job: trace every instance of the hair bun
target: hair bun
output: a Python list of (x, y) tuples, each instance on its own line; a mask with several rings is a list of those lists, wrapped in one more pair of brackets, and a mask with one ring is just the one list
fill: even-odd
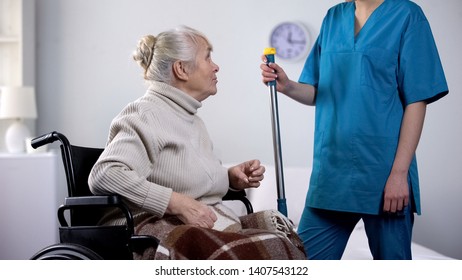
[(154, 50), (155, 45), (157, 40), (155, 36), (151, 35), (146, 35), (140, 39), (138, 43), (137, 48), (133, 54), (133, 58), (145, 71), (146, 72), (149, 67), (150, 64), (153, 56)]

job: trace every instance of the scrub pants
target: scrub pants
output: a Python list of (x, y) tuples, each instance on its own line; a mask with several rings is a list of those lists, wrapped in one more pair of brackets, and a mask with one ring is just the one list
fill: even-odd
[(341, 259), (351, 233), (361, 218), (364, 223), (370, 250), (374, 259), (385, 260), (393, 260), (412, 259), (411, 249), (412, 227), (413, 227), (414, 215), (409, 204), (403, 211), (398, 214), (391, 214), (371, 215), (318, 209), (305, 206), (298, 229), (298, 233), (304, 244), (305, 251), (309, 259), (320, 260), (337, 260)]

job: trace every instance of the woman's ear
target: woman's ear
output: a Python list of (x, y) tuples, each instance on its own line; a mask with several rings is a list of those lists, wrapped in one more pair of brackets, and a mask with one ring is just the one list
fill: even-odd
[(189, 78), (188, 72), (187, 72), (185, 63), (182, 61), (178, 60), (174, 62), (172, 68), (174, 74), (176, 78), (180, 80), (187, 81)]

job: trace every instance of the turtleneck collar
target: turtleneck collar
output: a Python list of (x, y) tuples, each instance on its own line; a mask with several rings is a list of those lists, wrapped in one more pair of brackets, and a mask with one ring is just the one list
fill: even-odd
[(166, 83), (162, 82), (152, 82), (148, 89), (148, 92), (161, 95), (169, 99), (189, 113), (192, 114), (196, 114), (198, 109), (202, 106), (202, 103), (192, 97), (186, 93)]

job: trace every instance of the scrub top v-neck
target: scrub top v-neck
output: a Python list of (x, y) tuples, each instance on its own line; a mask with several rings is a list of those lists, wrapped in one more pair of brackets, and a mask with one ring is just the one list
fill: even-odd
[[(355, 2), (340, 3), (329, 10), (323, 22), (319, 36), (304, 66), (299, 82), (317, 86), (313, 167), (307, 199), (307, 205), (316, 208), (370, 214), (380, 214), (382, 207), (383, 191), (394, 160), (405, 106), (418, 101), (433, 102), (449, 92), (435, 43), (428, 22), (420, 8), (412, 2), (405, 0), (386, 0), (372, 13), (360, 31), (355, 35)], [(420, 198), (416, 159), (414, 158), (409, 170), (409, 181), (413, 198), (414, 211), (420, 213)]]

